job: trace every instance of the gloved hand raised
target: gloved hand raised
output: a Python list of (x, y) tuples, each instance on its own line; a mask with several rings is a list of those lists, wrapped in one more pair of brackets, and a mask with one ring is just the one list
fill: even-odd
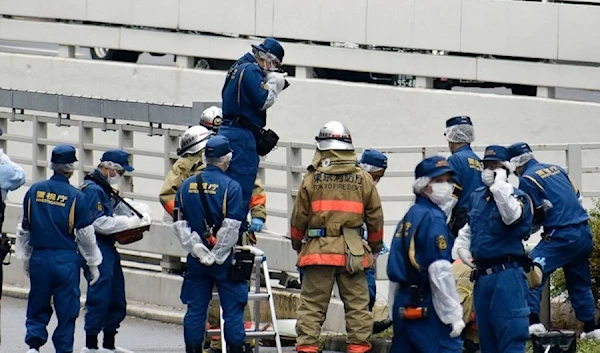
[(502, 168), (499, 168), (494, 170), (495, 175), (494, 182), (497, 182), (504, 183), (508, 182), (508, 177), (507, 172), (506, 170)]
[(253, 232), (260, 232), (262, 229), (264, 224), (264, 220), (259, 218), (252, 218), (250, 227), (250, 231)]
[(278, 94), (284, 89), (285, 83), (285, 78), (287, 75), (287, 73), (272, 72), (268, 72), (266, 75), (266, 84), (274, 90), (276, 94)]
[(97, 282), (100, 276), (100, 274), (98, 266), (89, 266), (90, 275), (91, 279), (90, 280), (89, 285), (92, 286)]
[(5, 164), (10, 162), (10, 158), (5, 154), (4, 155), (3, 149), (0, 149), (0, 163)]
[(152, 220), (150, 214), (146, 212), (145, 211), (142, 215), (142, 223), (149, 224), (151, 224)]
[(450, 337), (454, 338), (460, 336), (460, 335), (465, 327), (466, 326), (463, 320), (461, 318), (461, 320), (456, 322), (452, 324), (452, 330), (450, 334)]

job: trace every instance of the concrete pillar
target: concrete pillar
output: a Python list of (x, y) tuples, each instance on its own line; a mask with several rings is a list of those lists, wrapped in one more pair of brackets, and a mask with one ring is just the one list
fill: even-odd
[(76, 46), (59, 45), (58, 51), (58, 55), (59, 57), (70, 58), (76, 58)]
[(184, 56), (177, 55), (176, 58), (176, 67), (181, 68), (193, 68), (194, 66), (194, 57)]
[(305, 67), (297, 66), (296, 68), (295, 77), (302, 78), (313, 78), (314, 76), (314, 71), (312, 67)]
[(44, 122), (38, 120), (40, 120), (37, 116), (33, 116), (33, 128), (32, 135), (33, 139), (32, 144), (32, 181), (38, 181), (46, 179), (47, 175), (46, 174), (47, 167), (37, 165), (38, 162), (47, 162), (47, 146), (39, 142), (40, 139), (47, 139), (47, 124)]
[(417, 76), (416, 78), (415, 76), (415, 88), (433, 88), (433, 84), (434, 82), (433, 78), (425, 77), (421, 77)]
[(555, 98), (556, 96), (556, 89), (553, 87), (546, 87), (538, 86), (537, 89), (537, 95), (538, 97), (551, 98)]

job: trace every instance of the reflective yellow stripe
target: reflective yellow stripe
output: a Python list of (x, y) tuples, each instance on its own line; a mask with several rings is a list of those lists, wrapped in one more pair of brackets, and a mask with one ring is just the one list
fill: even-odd
[(228, 188), (227, 188), (224, 193), (223, 201), (222, 206), (222, 210), (223, 216), (225, 219), (226, 215), (226, 209), (227, 211), (226, 204), (227, 196)]
[(30, 224), (29, 219), (31, 219), (31, 198), (29, 198), (28, 201), (28, 209), (27, 213), (28, 217), (26, 220), (28, 224), (29, 222)]
[(575, 184), (574, 183), (570, 176), (567, 175), (568, 178), (571, 184), (573, 189), (575, 192), (576, 193), (580, 192), (579, 191)]
[[(414, 237), (415, 239), (416, 234), (414, 234), (411, 239), (410, 241), (408, 254), (410, 262), (414, 267), (416, 269), (419, 271), (421, 271), (421, 269), (419, 265), (416, 260), (415, 255), (415, 242)], [(409, 270), (408, 268), (407, 271)]]
[(528, 176), (523, 176), (526, 178), (530, 180), (541, 190), (545, 192), (545, 191), (541, 184), (531, 176), (527, 175)]
[(73, 233), (75, 217), (75, 211), (76, 199), (75, 197), (71, 206), (69, 214), (69, 234), (71, 234)]

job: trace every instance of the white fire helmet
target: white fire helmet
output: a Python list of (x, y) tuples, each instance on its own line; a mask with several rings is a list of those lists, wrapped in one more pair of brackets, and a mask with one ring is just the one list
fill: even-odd
[(318, 150), (354, 150), (350, 131), (341, 123), (336, 121), (330, 121), (323, 126), (320, 130), (318, 135), (315, 138)]
[(221, 108), (215, 106), (211, 106), (203, 111), (199, 123), (200, 125), (205, 127), (210, 130), (217, 132), (221, 126), (223, 115)]
[(182, 156), (188, 154), (192, 154), (196, 153), (204, 148), (208, 140), (212, 135), (211, 131), (203, 126), (193, 126), (184, 132), (180, 140), (180, 147), (177, 151), (177, 155)]

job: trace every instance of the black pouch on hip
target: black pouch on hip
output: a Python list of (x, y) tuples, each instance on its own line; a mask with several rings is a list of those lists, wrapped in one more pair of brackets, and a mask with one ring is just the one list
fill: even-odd
[(247, 250), (234, 250), (234, 254), (232, 263), (229, 269), (229, 279), (233, 281), (246, 281), (250, 280), (254, 266), (255, 256), (254, 254)]
[(264, 156), (271, 152), (276, 146), (279, 139), (279, 136), (273, 131), (269, 129), (261, 129), (258, 137), (256, 142), (256, 146), (257, 152), (259, 156)]
[(9, 255), (11, 251), (11, 247), (12, 243), (10, 238), (9, 238), (4, 234), (3, 233), (0, 237), (0, 262), (2, 262), (2, 264), (6, 265), (10, 264), (10, 256), (8, 261), (4, 262), (5, 258)]

